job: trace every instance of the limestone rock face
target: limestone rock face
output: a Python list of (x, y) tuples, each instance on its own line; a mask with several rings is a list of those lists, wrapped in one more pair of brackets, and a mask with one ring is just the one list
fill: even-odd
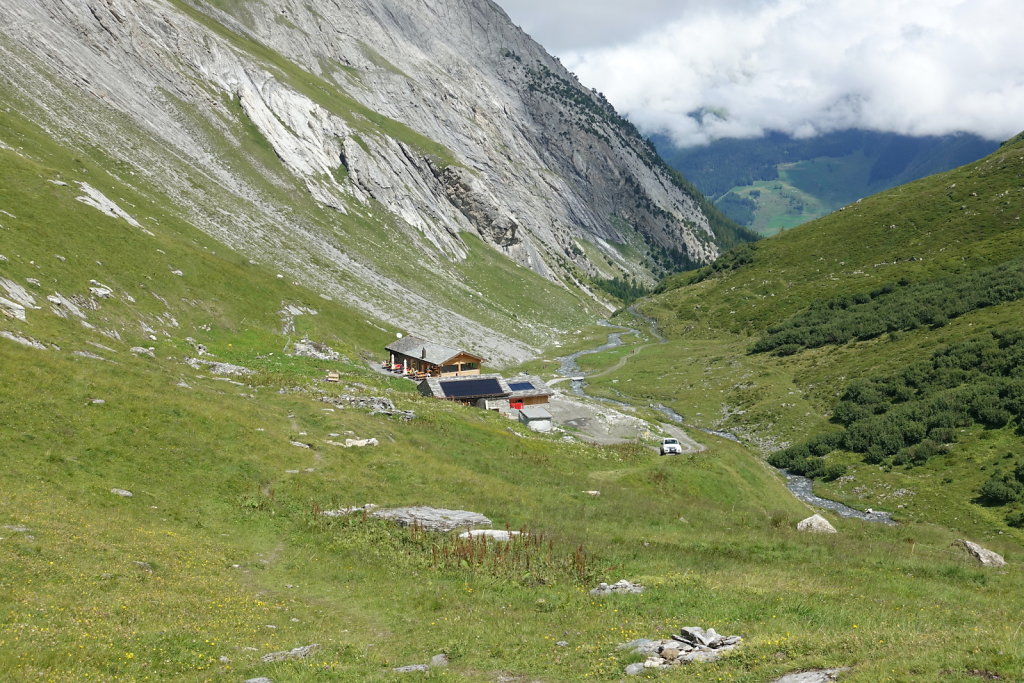
[[(467, 289), (454, 265), (471, 253), (467, 233), (554, 282), (588, 291), (576, 274), (606, 277), (628, 274), (652, 284), (666, 255), (679, 263), (705, 264), (720, 252), (711, 225), (700, 204), (602, 95), (587, 88), (514, 24), (494, 2), (455, 0), (255, 0), (230, 4), (203, 0), (37, 0), (0, 3), (0, 77), (17, 97), (2, 101), (71, 150), (101, 149), (117, 169), (117, 180), (173, 204), (177, 215), (258, 263), (271, 263), (283, 274), (398, 325), (449, 343), (452, 329), (481, 342), (477, 349), (496, 362), (525, 359), (531, 352), (506, 342), (509, 338), (418, 291), (404, 269), (425, 268), (459, 292)], [(149, 234), (154, 225), (145, 216), (79, 181), (84, 202)], [(357, 237), (338, 235), (331, 213), (373, 228)], [(396, 242), (417, 253), (416, 262), (397, 265), (382, 258)], [(4, 294), (3, 313), (19, 317), (25, 304)], [(535, 341), (551, 337), (541, 323), (519, 333)], [(298, 196), (325, 212), (294, 209)]]
[(799, 522), (796, 527), (798, 531), (821, 533), (837, 533), (836, 529), (821, 515), (816, 514)]

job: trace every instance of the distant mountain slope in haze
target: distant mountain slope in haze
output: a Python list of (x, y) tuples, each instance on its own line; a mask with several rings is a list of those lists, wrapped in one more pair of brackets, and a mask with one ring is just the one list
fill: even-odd
[(968, 134), (942, 136), (916, 137), (862, 130), (844, 130), (806, 139), (796, 139), (775, 131), (760, 139), (722, 139), (705, 146), (683, 149), (675, 148), (669, 139), (658, 135), (653, 140), (662, 155), (733, 219), (764, 234), (771, 234), (818, 217), (858, 199), (917, 179), (971, 162), (993, 151), (999, 143)]

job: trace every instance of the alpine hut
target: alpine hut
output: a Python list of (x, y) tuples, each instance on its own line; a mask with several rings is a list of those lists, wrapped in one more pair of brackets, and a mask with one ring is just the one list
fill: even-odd
[(480, 364), (486, 359), (464, 351), (409, 335), (398, 339), (384, 347), (391, 354), (385, 364), (393, 371), (422, 378), (429, 377), (456, 377), (480, 375)]

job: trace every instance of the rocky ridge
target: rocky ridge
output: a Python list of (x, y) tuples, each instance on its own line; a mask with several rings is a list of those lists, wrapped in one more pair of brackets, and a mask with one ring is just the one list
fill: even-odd
[[(454, 344), (470, 338), (495, 361), (524, 359), (530, 342), (550, 337), (550, 324), (519, 325), (520, 350), (500, 331), (416, 289), (405, 263), (385, 262), (391, 244), (399, 244), (462, 299), (475, 295), (453, 269), (472, 252), (469, 234), (552, 281), (589, 292), (589, 278), (635, 273), (649, 282), (666, 254), (680, 263), (705, 263), (719, 252), (708, 217), (637, 134), (599, 94), (584, 87), (491, 2), (362, 0), (336, 0), (311, 7), (297, 0), (216, 5), (194, 0), (44, 0), (0, 5), (0, 78), (5, 84), (4, 104), (76, 154), (100, 150), (113, 179), (53, 180), (97, 210), (153, 236), (156, 219), (108, 194), (120, 183), (173, 205), (186, 221), (258, 262), (271, 263), (287, 276), (398, 325)], [(26, 304), (6, 295), (3, 312), (18, 318)], [(273, 158), (256, 157), (248, 151), (254, 139), (268, 146)], [(356, 237), (339, 234), (338, 225), (370, 226)], [(5, 150), (32, 155), (10, 139), (0, 141)], [(297, 200), (319, 211), (295, 210)]]

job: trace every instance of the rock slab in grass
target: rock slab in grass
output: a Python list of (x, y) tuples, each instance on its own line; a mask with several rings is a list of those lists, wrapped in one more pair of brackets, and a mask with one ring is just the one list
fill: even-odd
[(398, 673), (425, 672), (429, 672), (429, 666), (421, 664), (416, 665), (410, 665), (393, 668), (392, 671)]
[(816, 514), (799, 522), (796, 527), (798, 531), (820, 533), (837, 533), (836, 529), (820, 514)]
[(512, 537), (520, 535), (521, 531), (512, 530), (486, 529), (474, 529), (459, 534), (459, 538), (465, 539), (474, 538), (487, 538), (491, 540), (503, 542), (511, 541)]
[(1006, 562), (1002, 556), (995, 552), (984, 548), (977, 544), (965, 539), (957, 539), (956, 543), (960, 544), (974, 557), (983, 565), (997, 567), (1005, 566)]
[(642, 585), (633, 583), (624, 579), (610, 585), (603, 582), (589, 592), (590, 594), (595, 596), (606, 595), (614, 593), (625, 594), (637, 594), (642, 593), (646, 588)]
[(122, 497), (133, 497), (133, 493), (127, 490), (118, 488), (113, 488), (109, 491), (113, 494)]
[(321, 401), (342, 409), (349, 407), (368, 409), (371, 415), (376, 415), (380, 414), (398, 417), (406, 422), (417, 417), (413, 411), (406, 411), (397, 409), (392, 401), (385, 397), (373, 397), (346, 395), (321, 397)]
[(264, 663), (270, 663), (284, 661), (292, 659), (301, 659), (307, 657), (319, 648), (319, 644), (312, 644), (306, 646), (298, 647), (288, 651), (282, 651), (269, 653), (262, 656), (259, 660)]
[(393, 508), (378, 510), (372, 513), (372, 517), (394, 521), (403, 526), (410, 526), (414, 525), (430, 531), (449, 532), (461, 528), (487, 526), (492, 524), (490, 519), (478, 513), (462, 510), (441, 509), (419, 506)]
[(839, 675), (849, 670), (849, 668), (835, 668), (791, 673), (773, 680), (771, 683), (831, 683), (837, 681)]
[(340, 359), (340, 354), (326, 345), (306, 338), (293, 343), (291, 355), (296, 356), (313, 358), (319, 360), (336, 361)]
[(378, 506), (372, 503), (368, 503), (361, 506), (356, 506), (322, 511), (321, 515), (328, 517), (339, 517), (362, 512), (369, 512), (377, 508)]
[(199, 370), (205, 370), (216, 375), (247, 375), (254, 374), (254, 371), (248, 368), (228, 363), (206, 360), (195, 358), (186, 358), (185, 363), (194, 369)]
[(375, 446), (379, 446), (379, 440), (373, 437), (369, 438), (363, 439), (357, 439), (347, 438), (344, 443), (330, 440), (324, 441), (329, 445), (345, 448), (362, 447)]

